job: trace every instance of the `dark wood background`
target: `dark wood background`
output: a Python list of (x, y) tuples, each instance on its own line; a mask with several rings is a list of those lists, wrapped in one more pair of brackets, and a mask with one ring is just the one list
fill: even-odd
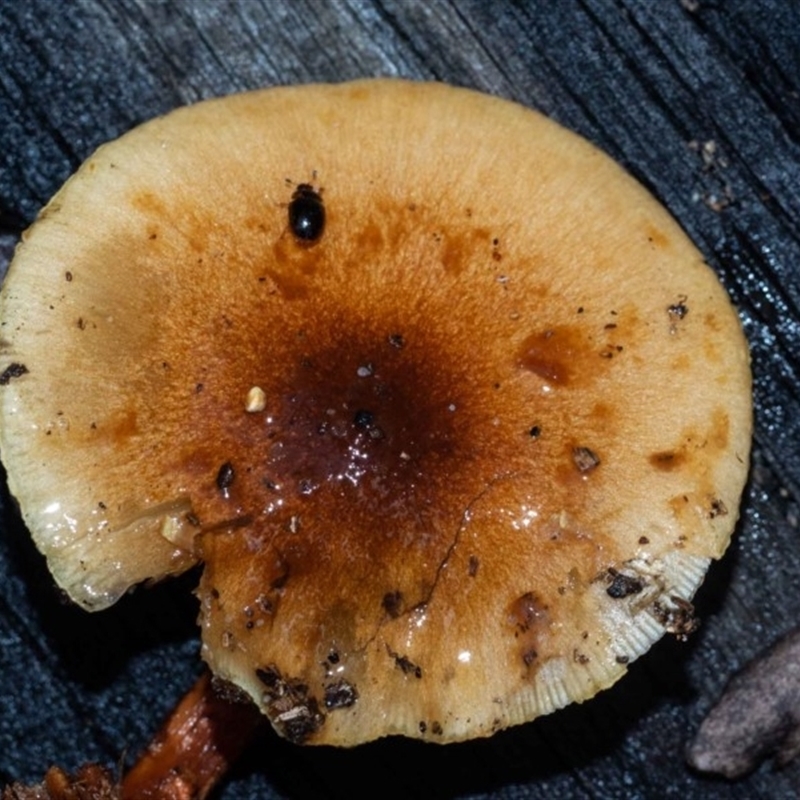
[[(491, 92), (537, 107), (593, 141), (628, 168), (673, 212), (721, 276), (738, 306), (752, 346), (757, 414), (753, 469), (735, 542), (697, 596), (704, 627), (685, 644), (666, 639), (631, 667), (628, 678), (593, 701), (482, 741), (444, 748), (390, 739), (349, 751), (293, 748), (266, 731), (221, 790), (219, 798), (416, 797), (445, 798), (786, 798), (800, 796), (800, 765), (776, 771), (768, 763), (740, 783), (698, 777), (684, 765), (683, 748), (730, 675), (800, 619), (800, 544), (798, 536), (800, 393), (796, 387), (800, 356), (800, 6), (796, 0), (554, 0), (546, 2), (481, 2), (477, 0), (173, 0), (0, 0), (0, 259), (6, 264), (19, 232), (94, 147), (152, 116), (201, 98), (268, 85), (383, 75), (442, 80)], [(192, 576), (126, 597), (115, 609), (92, 617), (61, 603), (6, 493), (2, 495), (0, 550), (0, 780), (35, 780), (52, 761), (72, 769), (87, 758), (113, 764), (136, 753), (198, 671)]]

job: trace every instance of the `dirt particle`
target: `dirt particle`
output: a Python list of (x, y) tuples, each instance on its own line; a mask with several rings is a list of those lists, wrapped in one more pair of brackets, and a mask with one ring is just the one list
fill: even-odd
[(270, 667), (256, 669), (256, 675), (259, 680), (267, 689), (272, 690), (276, 688), (281, 678), (280, 673), (274, 666), (268, 666)]
[(573, 662), (584, 665), (590, 663), (590, 658), (584, 654), (580, 652), (576, 647), (573, 651)]
[(324, 692), (324, 701), (326, 709), (332, 710), (351, 707), (355, 704), (358, 698), (358, 693), (355, 687), (345, 681), (340, 681), (326, 686)]
[(471, 555), (468, 562), (468, 573), (470, 577), (475, 577), (477, 574), (479, 566), (479, 560), (477, 556)]
[(275, 609), (275, 605), (271, 599), (265, 594), (260, 594), (256, 599), (256, 603), (261, 611), (266, 614), (272, 614)]
[(245, 410), (249, 413), (255, 413), (263, 411), (266, 407), (266, 395), (263, 389), (258, 386), (252, 386), (248, 392), (245, 401)]
[[(294, 744), (302, 744), (324, 724), (325, 718), (319, 709), (319, 706), (315, 698), (311, 697), (302, 702), (294, 705), (284, 711), (280, 711), (272, 720), (273, 724), (279, 729), (287, 740)], [(279, 701), (274, 704), (276, 708), (283, 705), (285, 701)]]
[(621, 599), (631, 595), (640, 593), (644, 588), (644, 582), (640, 577), (628, 575), (620, 572), (613, 568), (608, 568), (606, 575), (606, 580), (611, 581), (606, 589), (608, 596), (614, 599)]
[(590, 473), (599, 466), (601, 462), (599, 457), (588, 447), (579, 446), (572, 449), (572, 456), (573, 462), (580, 473), (585, 474)]
[(256, 676), (265, 688), (262, 700), (266, 707), (268, 715), (273, 724), (286, 739), (295, 744), (303, 743), (324, 724), (325, 716), (320, 710), (318, 701), (309, 692), (308, 686), (300, 680), (285, 679), (275, 665), (269, 665), (255, 670)]
[(396, 666), (406, 675), (412, 675), (418, 679), (422, 679), (422, 670), (420, 666), (413, 663), (408, 657), (399, 654), (393, 651), (387, 646), (387, 651), (394, 661)]
[(661, 600), (657, 600), (652, 607), (652, 612), (654, 616), (667, 632), (673, 634), (681, 641), (686, 641), (689, 635), (698, 629), (700, 622), (694, 615), (694, 607), (689, 601), (677, 596), (670, 596), (669, 601), (670, 605)]
[(727, 507), (721, 499), (716, 498), (712, 500), (709, 513), (709, 518), (713, 519), (720, 516), (726, 516), (728, 513)]
[(383, 598), (381, 603), (384, 610), (392, 619), (396, 619), (403, 613), (404, 603), (402, 592), (395, 590), (395, 591), (386, 593)]
[(374, 414), (368, 410), (360, 409), (355, 412), (353, 422), (354, 427), (359, 430), (367, 430), (371, 429), (374, 423)]
[(275, 590), (280, 590), (284, 588), (289, 578), (290, 574), (289, 565), (281, 558), (276, 565), (276, 569), (280, 570), (275, 578), (270, 581), (270, 589)]
[(667, 308), (668, 315), (671, 322), (675, 322), (684, 319), (689, 312), (689, 308), (686, 304), (687, 296), (681, 295), (676, 303), (669, 305)]
[(68, 282), (72, 282), (73, 278), (73, 274), (71, 271), (67, 270), (65, 273), (65, 280)]
[(373, 363), (368, 363), (358, 366), (356, 372), (357, 376), (361, 378), (365, 378), (373, 376), (375, 370)]
[(251, 704), (251, 697), (242, 689), (234, 684), (218, 676), (212, 676), (211, 681), (214, 696), (224, 699), (226, 703), (243, 704)]
[(0, 375), (0, 385), (6, 385), (13, 379), (21, 376), (29, 372), (29, 371), (25, 365), (20, 363), (14, 362), (9, 365)]

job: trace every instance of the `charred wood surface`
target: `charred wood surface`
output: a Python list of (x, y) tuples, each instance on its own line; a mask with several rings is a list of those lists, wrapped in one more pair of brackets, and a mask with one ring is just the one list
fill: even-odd
[[(630, 170), (671, 210), (719, 274), (739, 307), (752, 348), (756, 398), (756, 435), (752, 475), (735, 541), (724, 560), (714, 566), (696, 601), (703, 627), (685, 644), (667, 638), (631, 667), (628, 678), (593, 701), (486, 740), (441, 749), (395, 739), (347, 751), (296, 748), (264, 732), (217, 794), (221, 798), (421, 797), (580, 798), (791, 798), (800, 794), (800, 764), (775, 770), (767, 763), (735, 784), (700, 777), (685, 765), (684, 749), (731, 675), (800, 620), (800, 453), (800, 190), (800, 4), (786, 0), (568, 0), (556, 3), (461, 0), (70, 0), (0, 0), (0, 260), (6, 264), (17, 235), (66, 178), (99, 144), (174, 106), (229, 92), (270, 85), (382, 75), (440, 80), (473, 87), (535, 106), (593, 141)], [(199, 668), (191, 576), (124, 599), (115, 609), (92, 617), (61, 603), (6, 491), (0, 518), (0, 780), (36, 783), (52, 763), (72, 772), (88, 760), (113, 766), (141, 751), (166, 714), (192, 683)]]

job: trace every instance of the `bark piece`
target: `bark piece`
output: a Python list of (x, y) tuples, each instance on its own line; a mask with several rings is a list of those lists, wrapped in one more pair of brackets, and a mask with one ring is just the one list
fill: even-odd
[(730, 681), (720, 700), (704, 720), (696, 737), (687, 750), (687, 760), (696, 770), (723, 775), (728, 778), (738, 778), (753, 770), (764, 758), (774, 755), (777, 765), (783, 766), (800, 754), (800, 629), (796, 629), (751, 663)]

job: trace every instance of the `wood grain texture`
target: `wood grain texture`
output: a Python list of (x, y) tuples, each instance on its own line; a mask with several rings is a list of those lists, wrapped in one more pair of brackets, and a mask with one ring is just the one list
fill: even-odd
[[(174, 0), (0, 0), (0, 259), (6, 261), (17, 234), (93, 148), (145, 119), (201, 98), (268, 85), (383, 75), (442, 80), (495, 93), (539, 108), (596, 143), (628, 168), (672, 211), (723, 279), (740, 309), (753, 352), (757, 417), (753, 471), (736, 540), (724, 561), (716, 565), (697, 599), (704, 626), (686, 645), (666, 639), (633, 666), (626, 680), (591, 702), (485, 740), (441, 749), (404, 741), (383, 741), (351, 751), (299, 749), (265, 733), (218, 795), (222, 798), (410, 797), (591, 798), (791, 798), (800, 795), (800, 765), (777, 771), (766, 765), (739, 784), (700, 779), (684, 766), (683, 748), (731, 673), (800, 620), (800, 543), (798, 533), (800, 410), (800, 281), (800, 3), (760, 0), (568, 0), (559, 3), (399, 0)], [(6, 493), (0, 521), (0, 780), (37, 780), (54, 761), (71, 770), (88, 758), (111, 764), (142, 748), (165, 714), (192, 682), (198, 668), (192, 576), (125, 598), (117, 608), (93, 617), (60, 603)]]

